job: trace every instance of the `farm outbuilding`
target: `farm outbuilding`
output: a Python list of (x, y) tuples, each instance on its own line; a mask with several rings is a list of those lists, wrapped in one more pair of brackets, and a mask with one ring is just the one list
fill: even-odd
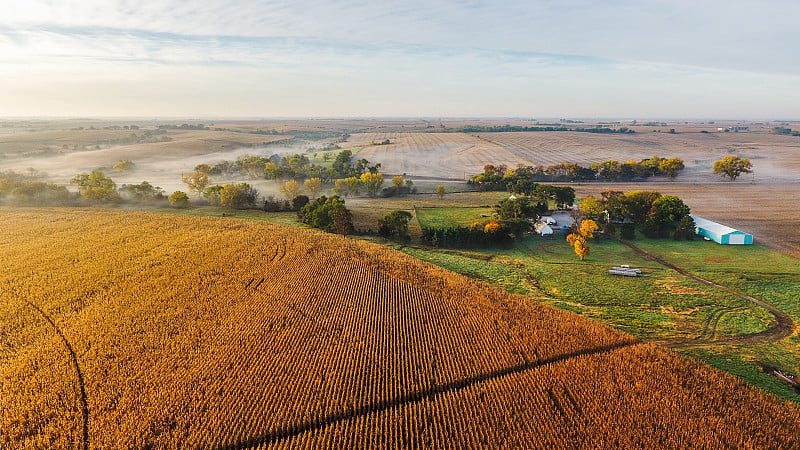
[(534, 228), (535, 232), (541, 236), (548, 236), (553, 235), (553, 229), (546, 223), (541, 221), (534, 223)]
[(753, 237), (752, 235), (698, 216), (690, 215), (696, 224), (696, 233), (720, 244), (738, 245), (749, 244), (753, 244)]

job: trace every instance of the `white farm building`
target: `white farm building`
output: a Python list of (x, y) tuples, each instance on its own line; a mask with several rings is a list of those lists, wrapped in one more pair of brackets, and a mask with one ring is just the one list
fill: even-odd
[(696, 226), (696, 233), (720, 244), (729, 244), (734, 245), (753, 244), (753, 237), (752, 235), (698, 216), (690, 215), (694, 221)]

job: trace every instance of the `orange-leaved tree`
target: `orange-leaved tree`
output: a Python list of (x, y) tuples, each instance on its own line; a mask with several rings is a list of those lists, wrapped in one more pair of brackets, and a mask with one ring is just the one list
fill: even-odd
[(599, 229), (598, 225), (592, 220), (587, 219), (582, 221), (580, 226), (577, 231), (572, 233), (567, 236), (566, 241), (573, 247), (575, 252), (582, 261), (589, 254), (590, 248), (587, 240), (593, 238), (595, 230)]

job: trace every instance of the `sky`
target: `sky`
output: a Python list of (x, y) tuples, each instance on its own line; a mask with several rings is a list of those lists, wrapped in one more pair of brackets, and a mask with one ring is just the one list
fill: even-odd
[(593, 1), (586, 0), (538, 1), (373, 1), (156, 0), (8, 0), (0, 19), (0, 116), (265, 118), (270, 117), (450, 117), (734, 119), (747, 120), (800, 119), (800, 58), (795, 57), (800, 37), (800, 4), (797, 0)]

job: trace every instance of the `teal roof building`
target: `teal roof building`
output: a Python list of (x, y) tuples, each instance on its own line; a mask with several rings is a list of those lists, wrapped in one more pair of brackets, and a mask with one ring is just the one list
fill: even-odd
[(734, 245), (749, 245), (753, 244), (753, 235), (744, 232), (694, 215), (690, 215), (694, 221), (696, 226), (696, 233), (709, 239), (719, 244)]

